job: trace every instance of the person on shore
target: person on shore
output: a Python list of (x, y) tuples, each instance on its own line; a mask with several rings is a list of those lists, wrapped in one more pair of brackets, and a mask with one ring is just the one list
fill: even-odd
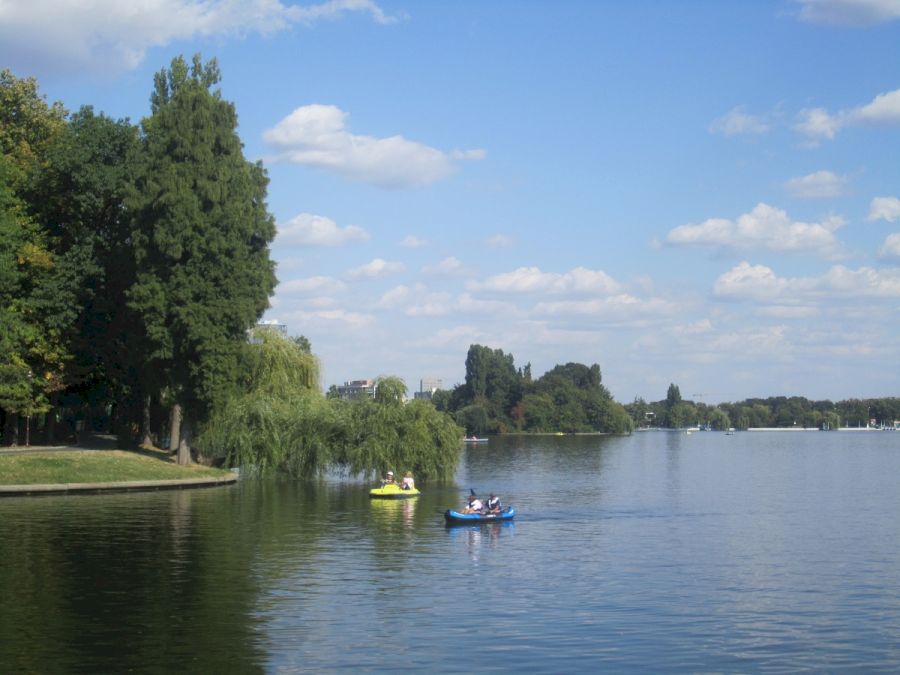
[(484, 507), (482, 501), (477, 498), (475, 494), (470, 494), (467, 500), (467, 504), (464, 508), (462, 512), (464, 514), (470, 514), (481, 513)]
[(411, 471), (406, 471), (404, 476), (401, 481), (400, 488), (404, 490), (410, 490), (415, 489), (415, 485), (412, 473)]
[(494, 493), (490, 493), (489, 497), (485, 504), (485, 511), (488, 513), (500, 513), (502, 510), (502, 505), (500, 499)]

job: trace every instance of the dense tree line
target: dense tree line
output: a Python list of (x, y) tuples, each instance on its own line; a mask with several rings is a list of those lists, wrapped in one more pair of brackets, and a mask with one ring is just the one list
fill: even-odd
[(892, 426), (895, 420), (900, 420), (900, 397), (843, 400), (835, 403), (829, 400), (810, 400), (803, 397), (785, 397), (753, 398), (738, 402), (713, 405), (682, 399), (678, 386), (672, 383), (668, 389), (666, 399), (649, 403), (639, 398), (625, 406), (636, 427), (682, 428), (696, 426), (720, 430), (734, 428), (741, 430), (760, 427), (781, 428), (795, 427), (829, 429), (833, 430), (842, 427), (865, 427), (870, 424)]
[(586, 366), (575, 362), (559, 365), (533, 381), (530, 363), (517, 370), (512, 354), (480, 345), (471, 345), (467, 353), (465, 382), (448, 391), (436, 391), (432, 400), (438, 408), (452, 413), (459, 424), (471, 434), (517, 432), (593, 432), (626, 433), (632, 430), (632, 421), (621, 405), (615, 401), (603, 384), (599, 365)]
[(267, 177), (261, 164), (244, 159), (234, 106), (220, 97), (218, 65), (195, 56), (191, 64), (179, 57), (154, 77), (150, 114), (139, 125), (98, 115), (88, 106), (73, 114), (43, 99), (33, 78), (19, 79), (6, 69), (0, 73), (0, 415), (5, 443), (31, 442), (32, 420), (37, 443), (76, 436), (80, 426), (117, 433), (123, 446), (154, 443), (175, 450), (181, 463), (191, 462), (192, 450), (214, 461), (243, 465), (255, 472), (307, 476), (333, 469), (370, 474), (391, 468), (415, 470), (419, 479), (452, 477), (460, 454), (461, 428), (426, 402), (401, 406), (407, 388), (398, 378), (383, 378), (376, 401), (330, 401), (319, 390), (318, 364), (305, 337), (287, 339), (253, 329), (266, 307), (276, 281), (269, 249), (276, 228), (266, 206)]
[(46, 104), (34, 79), (19, 79), (6, 69), (0, 75), (0, 337), (0, 399), (6, 442), (17, 442), (24, 417), (27, 435), (31, 418), (38, 413), (44, 441), (52, 441), (61, 420), (64, 433), (101, 418), (125, 439), (150, 441), (157, 412), (162, 408), (176, 410), (176, 429), (165, 435), (179, 438), (180, 461), (188, 461), (193, 425), (202, 421), (235, 381), (237, 361), (247, 331), (266, 309), (276, 279), (268, 247), (276, 231), (266, 207), (266, 175), (261, 165), (244, 159), (234, 107), (215, 88), (221, 78), (215, 60), (204, 64), (197, 55), (190, 64), (178, 57), (155, 77), (150, 115), (138, 125), (97, 115), (88, 106), (69, 116), (60, 104)]

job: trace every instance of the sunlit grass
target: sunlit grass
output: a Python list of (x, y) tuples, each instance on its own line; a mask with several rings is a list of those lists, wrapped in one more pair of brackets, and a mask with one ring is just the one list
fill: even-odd
[(181, 466), (166, 460), (123, 451), (75, 451), (32, 453), (12, 453), (0, 455), (0, 485), (20, 485), (165, 480), (229, 476), (229, 471), (199, 465)]

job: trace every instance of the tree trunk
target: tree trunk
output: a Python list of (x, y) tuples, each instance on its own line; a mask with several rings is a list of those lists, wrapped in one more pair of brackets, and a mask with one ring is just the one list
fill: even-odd
[(19, 415), (16, 413), (9, 413), (7, 417), (7, 423), (4, 433), (8, 445), (17, 447), (19, 438)]
[(189, 420), (185, 417), (182, 418), (180, 438), (177, 453), (177, 464), (182, 465), (187, 465), (192, 464), (190, 443), (192, 439), (192, 430)]
[(143, 402), (142, 417), (142, 437), (140, 445), (145, 446), (150, 446), (153, 444), (151, 434), (151, 399), (150, 395), (146, 395)]
[(170, 414), (170, 439), (168, 448), (173, 451), (178, 450), (180, 443), (180, 433), (182, 421), (182, 409), (180, 403), (175, 403), (172, 407)]

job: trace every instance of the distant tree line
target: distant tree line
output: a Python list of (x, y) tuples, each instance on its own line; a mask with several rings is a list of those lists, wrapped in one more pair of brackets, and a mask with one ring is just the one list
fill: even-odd
[(835, 402), (828, 400), (812, 400), (802, 397), (786, 397), (752, 398), (738, 402), (713, 405), (682, 399), (678, 385), (670, 384), (666, 398), (655, 402), (647, 402), (640, 398), (624, 406), (636, 427), (680, 428), (706, 425), (717, 430), (733, 428), (741, 430), (759, 427), (784, 428), (795, 427), (829, 429), (844, 427), (866, 427), (873, 419), (875, 424), (891, 426), (895, 420), (900, 420), (900, 398), (892, 397), (865, 399), (851, 399)]
[(467, 352), (465, 382), (449, 390), (438, 390), (431, 399), (438, 409), (453, 414), (458, 424), (471, 434), (518, 432), (590, 432), (629, 433), (633, 428), (632, 420), (621, 405), (615, 401), (603, 384), (599, 365), (586, 366), (577, 362), (558, 365), (537, 379), (533, 379), (530, 363), (516, 369), (513, 354), (506, 354), (501, 350), (475, 344)]

